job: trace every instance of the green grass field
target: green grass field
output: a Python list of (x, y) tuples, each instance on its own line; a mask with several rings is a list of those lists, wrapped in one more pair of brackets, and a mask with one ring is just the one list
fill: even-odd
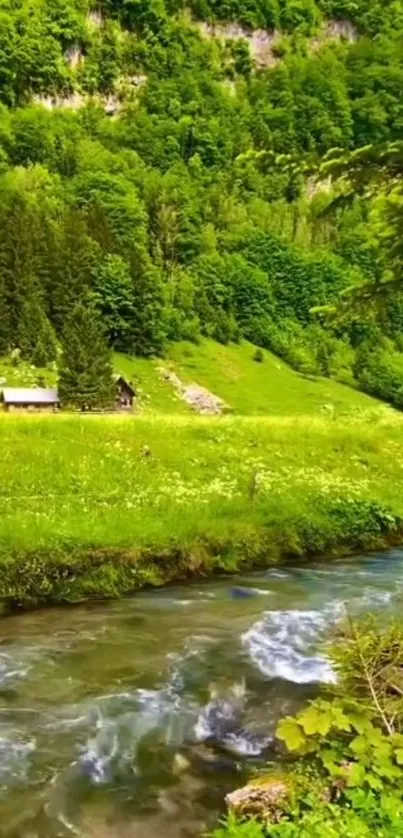
[[(148, 361), (115, 355), (115, 368), (135, 384), (140, 398), (134, 415), (122, 416), (0, 414), (1, 479), (0, 484), (0, 599), (7, 604), (78, 600), (91, 596), (123, 594), (147, 583), (158, 584), (188, 576), (262, 565), (286, 559), (385, 545), (398, 539), (402, 533), (403, 499), (400, 486), (403, 475), (403, 416), (354, 389), (325, 379), (309, 380), (297, 374), (268, 352), (262, 364), (253, 360), (254, 348), (249, 344), (225, 347), (206, 340), (199, 345), (176, 344), (165, 359)], [(196, 416), (161, 373), (164, 368), (175, 372), (184, 383), (197, 382), (225, 400), (232, 414), (209, 418)], [(37, 372), (26, 365), (14, 367), (5, 359), (0, 367), (0, 376), (6, 383), (33, 386)], [(56, 370), (40, 371), (48, 384), (55, 384)]]
[(0, 417), (0, 435), (2, 455), (0, 498), (0, 597), (6, 602), (20, 602), (73, 600), (93, 595), (116, 595), (149, 583), (156, 584), (193, 574), (261, 565), (287, 558), (385, 545), (398, 537), (403, 509), (403, 419), (393, 411), (383, 408), (347, 417), (219, 417), (214, 419), (189, 416), (16, 416), (4, 414)]

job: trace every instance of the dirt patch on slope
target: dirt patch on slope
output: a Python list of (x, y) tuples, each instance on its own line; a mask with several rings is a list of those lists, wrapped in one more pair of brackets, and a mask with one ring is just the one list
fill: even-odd
[(196, 412), (201, 415), (220, 415), (231, 410), (224, 400), (212, 393), (207, 389), (195, 383), (188, 385), (184, 384), (176, 373), (170, 370), (164, 368), (160, 368), (160, 372), (163, 378), (173, 386), (180, 397), (184, 401)]

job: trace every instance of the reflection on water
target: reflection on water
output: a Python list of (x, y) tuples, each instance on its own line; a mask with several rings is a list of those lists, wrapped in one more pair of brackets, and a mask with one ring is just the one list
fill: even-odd
[(216, 818), (226, 791), (242, 781), (248, 765), (275, 758), (274, 732), (277, 719), (314, 693), (319, 682), (330, 682), (335, 676), (322, 651), (322, 640), (348, 604), (353, 611), (392, 608), (398, 600), (403, 580), (403, 551), (395, 551), (384, 556), (268, 572), (143, 594), (117, 603), (100, 604), (73, 609), (55, 609), (7, 618), (0, 623), (0, 835), (9, 838), (66, 838), (74, 834), (86, 838), (143, 838), (188, 838), (199, 834)]

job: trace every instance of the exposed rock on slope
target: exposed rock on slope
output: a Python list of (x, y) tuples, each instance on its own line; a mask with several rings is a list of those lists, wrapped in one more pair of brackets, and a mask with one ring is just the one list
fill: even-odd
[(229, 406), (219, 397), (215, 395), (205, 388), (195, 383), (186, 386), (177, 375), (172, 371), (161, 368), (161, 373), (164, 379), (170, 382), (183, 400), (187, 402), (192, 409), (199, 414), (208, 415), (218, 415), (229, 410)]
[(275, 30), (271, 32), (261, 29), (253, 30), (249, 30), (238, 24), (211, 24), (204, 22), (199, 22), (198, 27), (203, 35), (206, 37), (216, 38), (224, 41), (229, 40), (233, 41), (246, 40), (249, 45), (252, 60), (258, 68), (262, 68), (274, 66), (278, 60), (275, 54), (275, 46), (282, 36), (280, 31)]
[[(251, 30), (239, 24), (233, 23), (218, 23), (212, 24), (201, 21), (196, 24), (203, 37), (218, 39), (222, 41), (236, 41), (243, 40), (247, 42), (249, 46), (251, 59), (257, 69), (274, 67), (281, 59), (277, 52), (277, 48), (285, 33), (277, 29), (270, 31), (262, 29)], [(349, 20), (333, 20), (324, 24), (317, 36), (310, 39), (309, 45), (311, 50), (317, 51), (330, 41), (344, 40), (350, 43), (356, 42), (358, 36), (356, 28)]]

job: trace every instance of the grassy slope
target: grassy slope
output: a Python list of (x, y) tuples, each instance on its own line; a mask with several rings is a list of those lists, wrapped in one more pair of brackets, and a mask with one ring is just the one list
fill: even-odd
[[(368, 409), (378, 403), (371, 397), (329, 379), (309, 380), (295, 372), (282, 361), (268, 352), (264, 352), (264, 361), (261, 365), (253, 360), (254, 347), (245, 341), (240, 345), (223, 346), (211, 340), (204, 340), (198, 345), (185, 342), (172, 345), (165, 360), (150, 360), (129, 357), (118, 353), (114, 355), (115, 369), (135, 384), (140, 396), (140, 409), (142, 413), (156, 413), (192, 415), (189, 406), (179, 398), (171, 384), (164, 379), (161, 373), (162, 368), (174, 370), (183, 382), (200, 384), (225, 400), (235, 414), (248, 415), (284, 415), (352, 412), (351, 409)], [(46, 385), (55, 386), (58, 380), (55, 369), (37, 370), (26, 363), (14, 368), (9, 359), (2, 358), (0, 362), (0, 385), (34, 387), (42, 378)]]
[(185, 383), (196, 382), (224, 399), (237, 415), (284, 415), (330, 413), (334, 410), (338, 413), (360, 408), (367, 409), (378, 404), (375, 400), (360, 392), (328, 379), (309, 380), (298, 374), (270, 352), (264, 352), (264, 361), (261, 365), (253, 360), (254, 347), (246, 341), (238, 346), (223, 346), (210, 340), (203, 340), (199, 345), (183, 342), (171, 346), (167, 358), (162, 361), (149, 361), (115, 355), (115, 365), (118, 371), (125, 375), (141, 388), (141, 408), (146, 411), (154, 410), (166, 413), (180, 412), (189, 414), (189, 408), (176, 396), (171, 385), (162, 379), (160, 368), (164, 367), (174, 370)]
[(55, 369), (46, 368), (42, 369), (38, 369), (27, 363), (23, 362), (14, 367), (9, 357), (0, 357), (0, 391), (3, 386), (16, 387), (34, 387), (39, 385), (42, 379), (45, 386), (54, 387), (57, 383), (57, 373)]
[(155, 412), (167, 414), (190, 413), (189, 408), (176, 394), (171, 384), (163, 379), (159, 368), (166, 365), (165, 361), (153, 360), (148, 360), (140, 358), (132, 358), (115, 352), (114, 359), (115, 369), (135, 385), (139, 398), (141, 412)]
[(321, 410), (340, 410), (356, 408), (367, 409), (375, 404), (374, 400), (360, 392), (328, 379), (309, 380), (295, 372), (281, 360), (269, 352), (264, 352), (264, 362), (260, 364), (253, 360), (254, 347), (246, 341), (238, 346), (223, 346), (212, 341), (205, 340), (199, 345), (184, 343), (175, 344), (171, 347), (169, 356), (173, 367), (184, 381), (196, 381), (220, 396), (239, 414), (275, 415), (316, 414)]

